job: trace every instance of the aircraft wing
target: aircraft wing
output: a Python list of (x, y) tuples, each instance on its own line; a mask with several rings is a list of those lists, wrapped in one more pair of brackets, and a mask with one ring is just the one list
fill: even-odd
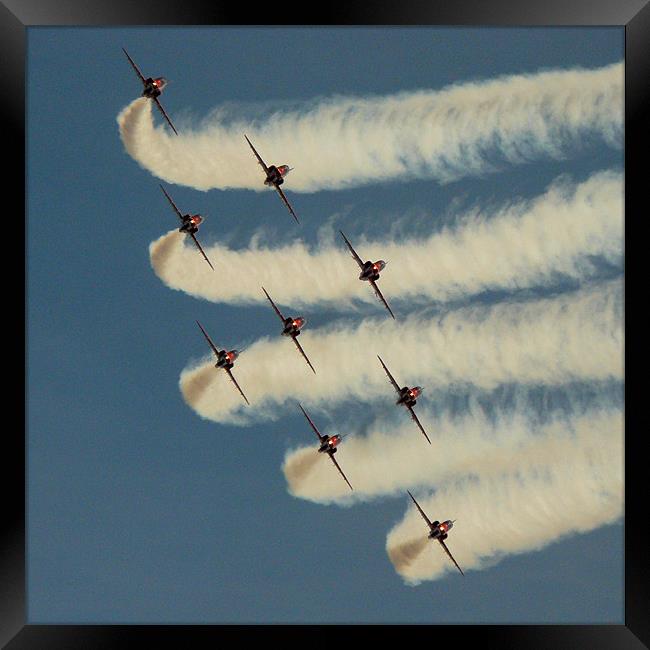
[(290, 213), (293, 216), (297, 223), (300, 223), (296, 215), (286, 197), (282, 190), (278, 185), (274, 185), (275, 188), (279, 194), (283, 202), (284, 202)]
[(439, 539), (438, 540), (445, 551), (446, 553), (463, 576), (464, 576), (464, 574), (460, 567), (455, 560), (448, 548), (445, 544), (443, 540)]
[(204, 251), (194, 233), (188, 233), (191, 237), (204, 258), (209, 265), (212, 269), (214, 272), (214, 268)]
[(343, 237), (347, 245), (347, 246), (353, 257), (361, 269), (363, 270), (364, 266), (363, 262), (362, 261), (348, 240), (342, 231), (339, 231), (340, 233)]
[(263, 290), (267, 298), (278, 316), (282, 321), (284, 323), (285, 319), (284, 317), (275, 304), (269, 295), (266, 291), (264, 287), (262, 287)]
[(206, 332), (201, 325), (197, 319), (197, 323), (208, 343), (214, 352), (217, 357), (219, 356), (219, 352), (220, 352), (209, 336)]
[(305, 416), (309, 422), (312, 428), (318, 437), (320, 442), (321, 441), (327, 436), (322, 435), (317, 428), (309, 416), (305, 411), (301, 405), (299, 403), (299, 406)]
[(177, 207), (175, 203), (166, 191), (162, 185), (159, 185), (164, 194), (172, 207), (177, 214), (182, 223), (183, 221), (183, 217), (180, 211)]
[(376, 294), (380, 299), (383, 303), (393, 318), (394, 319), (396, 318), (395, 317), (391, 309), (382, 294), (375, 282), (374, 280), (370, 279), (369, 281), (373, 288)]
[(266, 174), (268, 175), (268, 168), (265, 164), (261, 157), (245, 134), (245, 138), (247, 141), (258, 161), (258, 162), (263, 169)]
[(433, 525), (421, 508), (411, 493), (407, 490), (408, 493), (411, 498), (412, 499), (421, 515), (427, 523), (430, 529), (434, 526)]
[(128, 53), (124, 48), (122, 48), (130, 63), (133, 68), (143, 84), (144, 86), (146, 83), (146, 81), (144, 77), (138, 67), (135, 63), (131, 58)]
[(241, 395), (248, 405), (250, 405), (249, 401), (248, 400), (237, 382), (232, 374), (230, 369), (229, 368), (225, 368), (225, 370), (230, 378), (237, 388)]
[(293, 336), (293, 341), (304, 358), (309, 366), (316, 375), (316, 372), (307, 356), (304, 351), (300, 343), (298, 342), (297, 337)]
[(383, 361), (379, 355), (377, 355), (380, 362), (387, 375), (389, 378), (390, 382), (393, 386), (398, 394), (401, 394), (401, 390), (399, 386), (387, 368)]
[(162, 106), (157, 97), (156, 96), (153, 100), (159, 109), (171, 128), (174, 132), (177, 136), (179, 134), (178, 133), (175, 128), (169, 117)]
[(333, 453), (329, 453), (329, 456), (332, 461), (346, 482), (350, 488), (352, 490), (354, 489), (353, 488), (342, 470), (338, 464), (335, 458)]
[(430, 444), (432, 443), (431, 442), (413, 409), (413, 408), (407, 405), (406, 408), (409, 410), (411, 417), (415, 422), (429, 443)]

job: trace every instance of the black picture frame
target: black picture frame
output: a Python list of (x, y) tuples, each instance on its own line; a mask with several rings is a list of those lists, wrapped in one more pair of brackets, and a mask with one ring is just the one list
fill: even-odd
[[(640, 210), (643, 166), (648, 150), (648, 127), (645, 117), (650, 81), (650, 0), (464, 0), (437, 2), (402, 0), (398, 3), (383, 0), (361, 7), (342, 2), (323, 3), (310, 10), (306, 3), (258, 6), (254, 16), (256, 25), (447, 25), (470, 26), (625, 26), (625, 127), (626, 289), (644, 281), (642, 273), (635, 268), (639, 259), (637, 248), (643, 244), (642, 230), (647, 210)], [(650, 648), (648, 544), (644, 529), (646, 488), (642, 475), (646, 462), (645, 443), (650, 427), (649, 418), (636, 408), (642, 398), (643, 384), (633, 379), (625, 382), (625, 468), (626, 490), (625, 517), (625, 623), (621, 625), (469, 626), (437, 626), (434, 632), (421, 625), (398, 630), (398, 635), (435, 633), (436, 642), (460, 647), (467, 642), (480, 643), (482, 647), (523, 648)], [(201, 25), (250, 24), (250, 9), (234, 3), (168, 0), (134, 3), (123, 0), (4, 0), (0, 8), (0, 79), (2, 91), (2, 114), (8, 153), (16, 179), (4, 186), (5, 197), (13, 195), (17, 208), (26, 214), (25, 174), (25, 106), (26, 28), (38, 25), (52, 26)], [(28, 369), (25, 364), (24, 439), (19, 424), (5, 430), (5, 466), (13, 468), (6, 491), (0, 560), (0, 643), (8, 648), (105, 648), (138, 646), (156, 639), (196, 646), (219, 641), (242, 643), (241, 632), (269, 643), (266, 626), (107, 626), (31, 625), (26, 622), (25, 443), (29, 424), (26, 410)], [(625, 375), (638, 364), (639, 320), (634, 318), (634, 300), (626, 302), (625, 345)], [(273, 626), (273, 633), (319, 632), (337, 642), (341, 634), (327, 626)], [(25, 227), (23, 311), (26, 315), (27, 231)], [(5, 342), (20, 339), (19, 324), (5, 333)], [(358, 630), (347, 630), (346, 637), (358, 634)], [(28, 342), (24, 322), (25, 358)]]

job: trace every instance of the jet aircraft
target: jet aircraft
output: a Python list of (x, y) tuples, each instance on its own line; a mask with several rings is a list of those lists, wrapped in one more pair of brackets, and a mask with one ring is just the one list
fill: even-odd
[(342, 440), (343, 436), (339, 434), (332, 436), (321, 434), (301, 405), (298, 405), (307, 419), (310, 425), (318, 437), (320, 445), (318, 449), (319, 453), (327, 453), (334, 464), (352, 491), (353, 488), (334, 457), (334, 455), (337, 451), (337, 446)]
[(293, 318), (289, 317), (285, 318), (277, 307), (264, 287), (262, 288), (267, 298), (278, 316), (283, 323), (283, 330), (281, 334), (284, 336), (290, 336), (307, 363), (314, 373), (317, 374), (306, 354), (297, 339), (301, 332), (301, 328), (305, 325), (306, 321), (305, 317), (297, 317)]
[(284, 183), (284, 179), (289, 172), (293, 170), (286, 164), (278, 166), (273, 165), (267, 166), (246, 135), (244, 135), (247, 141), (257, 159), (258, 162), (263, 169), (266, 175), (264, 182), (265, 185), (274, 187), (282, 200), (297, 223), (299, 223), (299, 220), (287, 199), (280, 186)]
[(150, 77), (146, 78), (124, 48), (122, 48), (131, 65), (140, 79), (144, 88), (141, 95), (152, 100), (161, 112), (163, 116), (176, 135), (179, 135), (173, 124), (161, 104), (158, 98), (167, 84), (167, 80), (163, 77), (155, 78)]
[(203, 222), (203, 218), (200, 214), (190, 215), (188, 214), (182, 215), (174, 202), (161, 184), (160, 187), (172, 207), (182, 222), (179, 232), (183, 232), (191, 237), (204, 258), (214, 272), (214, 268), (201, 246), (198, 240), (195, 236), (199, 229), (199, 225)]
[(396, 402), (397, 405), (404, 405), (410, 413), (411, 417), (415, 422), (429, 443), (430, 445), (431, 442), (415, 413), (412, 407), (416, 404), (417, 398), (422, 392), (422, 387), (418, 386), (411, 388), (405, 386), (400, 388), (381, 358), (377, 355), (380, 362), (392, 385), (395, 389), (399, 396)]
[(343, 237), (348, 248), (361, 270), (358, 280), (368, 281), (373, 288), (376, 294), (383, 303), (394, 320), (395, 318), (394, 314), (383, 296), (376, 283), (380, 276), (380, 272), (385, 268), (387, 262), (383, 260), (379, 260), (375, 262), (367, 261), (364, 264), (342, 231), (339, 231)]
[(217, 347), (203, 328), (198, 320), (196, 322), (217, 358), (217, 363), (215, 364), (215, 368), (224, 370), (232, 381), (247, 404), (251, 405), (234, 377), (231, 371), (234, 365), (234, 362), (241, 353), (237, 350), (226, 351), (225, 349), (219, 350)]
[(464, 577), (464, 574), (460, 567), (443, 541), (448, 537), (448, 532), (453, 526), (454, 520), (449, 520), (442, 522), (437, 521), (431, 522), (421, 508), (411, 493), (407, 490), (409, 495), (415, 504), (422, 517), (423, 517), (429, 527), (430, 531), (428, 538), (436, 540), (439, 542), (446, 553)]

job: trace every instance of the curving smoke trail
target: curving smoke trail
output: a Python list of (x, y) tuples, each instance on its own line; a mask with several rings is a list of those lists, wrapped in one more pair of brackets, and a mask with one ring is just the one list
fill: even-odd
[[(519, 164), (543, 157), (559, 158), (594, 136), (614, 147), (622, 146), (623, 65), (617, 64), (594, 70), (554, 71), (384, 97), (321, 99), (288, 112), (277, 111), (255, 122), (229, 116), (223, 108), (196, 130), (181, 127), (178, 138), (154, 124), (150, 102), (138, 98), (118, 115), (120, 135), (128, 153), (143, 167), (163, 180), (204, 190), (234, 188), (263, 189), (261, 173), (242, 136), (246, 131), (268, 163), (289, 163), (297, 168), (284, 187), (302, 193), (392, 180), (430, 178), (443, 182), (494, 171), (503, 163)], [(356, 489), (352, 494), (328, 460), (308, 446), (287, 452), (283, 468), (292, 495), (317, 502), (345, 504), (413, 491), (432, 519), (458, 519), (447, 543), (465, 572), (491, 565), (506, 555), (537, 549), (572, 533), (590, 530), (621, 517), (623, 502), (622, 455), (623, 422), (620, 410), (599, 410), (538, 423), (520, 411), (492, 419), (474, 410), (459, 419), (418, 408), (434, 444), (430, 447), (404, 412), (372, 425), (367, 435), (347, 438), (337, 457)], [(258, 340), (239, 359), (234, 372), (253, 405), (247, 408), (226, 376), (206, 357), (182, 371), (179, 383), (185, 401), (203, 418), (238, 424), (275, 417), (286, 402), (299, 400), (309, 407), (349, 400), (364, 402), (395, 399), (375, 356), (379, 352), (401, 384), (421, 383), (434, 392), (453, 386), (493, 389), (504, 383), (550, 385), (579, 380), (623, 380), (622, 284), (620, 280), (547, 299), (459, 309), (435, 316), (413, 315), (394, 323), (384, 317), (303, 332), (300, 339), (318, 373), (313, 376), (289, 341), (277, 337)], [(581, 281), (593, 274), (592, 255), (616, 263), (622, 256), (622, 176), (604, 171), (579, 184), (558, 180), (544, 195), (490, 212), (467, 212), (454, 226), (422, 241), (375, 243), (353, 238), (362, 257), (387, 259), (391, 263), (380, 282), (387, 297), (447, 301), (496, 290), (549, 286), (559, 273)], [(247, 250), (233, 251), (217, 245), (207, 251), (218, 270), (214, 274), (176, 230), (150, 245), (151, 263), (157, 275), (170, 287), (219, 302), (246, 303), (264, 301), (258, 279), (263, 268), (266, 286), (280, 305), (303, 306), (326, 302), (348, 309), (354, 300), (375, 301), (367, 286), (355, 281), (355, 266), (341, 244), (310, 250), (298, 242), (276, 249), (261, 249), (253, 240)], [(455, 568), (428, 535), (420, 515), (409, 505), (404, 518), (387, 534), (386, 551), (396, 570), (409, 584), (438, 578)], [(285, 278), (287, 259), (303, 271), (288, 287)], [(305, 426), (305, 445), (314, 436)]]
[[(404, 495), (406, 489), (438, 487), (464, 476), (498, 477), (513, 471), (519, 472), (555, 462), (581, 442), (589, 439), (593, 431), (616, 437), (622, 445), (621, 414), (620, 409), (599, 409), (580, 414), (556, 416), (549, 422), (542, 424), (529, 417), (524, 407), (511, 412), (501, 412), (496, 419), (489, 419), (480, 408), (472, 405), (462, 417), (436, 416), (431, 409), (421, 409), (419, 418), (425, 422), (433, 444), (429, 446), (406, 415), (402, 418), (379, 419), (369, 427), (366, 435), (346, 437), (337, 458), (354, 486), (353, 493), (332, 469), (330, 461), (315, 449), (315, 438), (307, 427), (302, 426), (305, 446), (287, 451), (282, 468), (291, 494), (296, 497), (323, 504), (350, 504), (389, 495)], [(328, 428), (325, 424), (321, 431), (332, 433)]]
[(349, 187), (395, 179), (430, 178), (443, 182), (496, 170), (495, 158), (515, 165), (542, 157), (563, 158), (568, 148), (577, 146), (588, 136), (602, 137), (611, 147), (622, 147), (624, 65), (619, 63), (592, 70), (576, 69), (507, 76), (488, 81), (460, 83), (438, 91), (414, 91), (383, 97), (337, 97), (317, 100), (298, 110), (279, 110), (254, 121), (225, 116), (225, 109), (218, 110), (198, 131), (179, 123), (179, 136), (171, 135), (163, 126), (154, 127), (151, 102), (143, 98), (135, 100), (118, 115), (120, 135), (128, 153), (143, 167), (166, 182), (188, 185), (199, 190), (237, 188), (263, 190), (261, 171), (242, 135), (246, 132), (267, 164), (289, 163), (296, 168), (285, 185), (290, 191), (305, 192)]
[[(506, 555), (535, 550), (575, 532), (585, 532), (618, 519), (623, 513), (623, 417), (620, 409), (599, 409), (558, 417), (540, 426), (522, 408), (490, 420), (477, 408), (472, 408), (461, 418), (436, 418), (430, 412), (425, 415), (435, 444), (429, 448), (412, 426), (379, 421), (370, 427), (368, 436), (347, 438), (337, 458), (355, 488), (352, 494), (326, 458), (311, 446), (287, 452), (282, 468), (292, 495), (317, 503), (347, 505), (388, 495), (407, 498), (406, 489), (413, 491), (431, 520), (457, 519), (447, 543), (464, 571), (489, 567)], [(388, 533), (386, 549), (394, 568), (411, 584), (440, 577), (456, 570), (436, 543), (427, 539), (428, 529), (417, 511), (410, 506), (403, 519)], [(435, 494), (430, 499), (418, 495), (433, 489)]]
[(183, 369), (179, 383), (184, 399), (201, 417), (220, 422), (272, 419), (284, 402), (298, 400), (307, 405), (348, 400), (364, 402), (392, 397), (391, 388), (376, 356), (380, 354), (399, 383), (417, 382), (432, 390), (454, 385), (472, 385), (489, 390), (503, 383), (555, 384), (581, 380), (621, 379), (623, 375), (622, 283), (619, 279), (558, 297), (527, 302), (468, 307), (433, 317), (415, 315), (397, 323), (387, 318), (365, 320), (355, 326), (341, 321), (327, 328), (303, 332), (300, 341), (317, 371), (314, 376), (289, 341), (278, 337), (261, 339), (249, 346), (237, 361), (236, 376), (252, 405), (243, 409), (241, 399), (225, 375), (213, 368), (213, 359), (206, 358)]
[[(537, 550), (568, 535), (590, 531), (603, 525), (616, 522), (623, 514), (624, 493), (623, 474), (623, 419), (620, 413), (577, 427), (571, 436), (548, 439), (547, 453), (540, 453), (541, 442), (511, 468), (500, 471), (479, 471), (436, 486), (434, 495), (427, 498), (415, 492), (419, 503), (432, 520), (457, 519), (446, 543), (465, 572), (489, 567), (507, 555)], [(413, 506), (409, 507), (403, 519), (387, 534), (387, 553), (396, 570), (408, 583), (415, 584), (424, 580), (433, 580), (456, 570), (435, 542), (421, 543), (428, 533), (427, 526)]]
[[(454, 227), (434, 234), (424, 240), (368, 242), (363, 238), (353, 238), (356, 250), (367, 259), (384, 259), (390, 262), (379, 283), (389, 302), (398, 298), (443, 301), (468, 297), (486, 290), (508, 290), (548, 285), (560, 274), (575, 279), (582, 279), (595, 272), (592, 257), (599, 256), (611, 262), (621, 261), (623, 245), (623, 182), (621, 173), (606, 171), (595, 174), (578, 185), (560, 177), (543, 195), (532, 200), (515, 202), (489, 214), (474, 211), (461, 216)], [(167, 286), (215, 302), (236, 303), (267, 302), (260, 288), (260, 277), (276, 302), (298, 307), (326, 303), (341, 308), (352, 308), (352, 300), (361, 300), (383, 309), (366, 283), (357, 282), (358, 269), (337, 233), (338, 241), (313, 251), (300, 241), (275, 248), (260, 248), (253, 240), (247, 249), (235, 250), (216, 244), (206, 249), (218, 272), (212, 273), (193, 246), (184, 243), (184, 236), (174, 230), (150, 244), (150, 259), (154, 271)], [(291, 282), (286, 281), (289, 266), (301, 270), (291, 274)]]

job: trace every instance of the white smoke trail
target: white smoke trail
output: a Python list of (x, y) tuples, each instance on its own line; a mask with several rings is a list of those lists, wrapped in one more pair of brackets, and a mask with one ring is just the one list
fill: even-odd
[[(428, 432), (433, 444), (429, 445), (406, 413), (398, 420), (379, 420), (369, 427), (367, 435), (346, 437), (336, 457), (354, 487), (354, 492), (343, 482), (327, 457), (315, 449), (316, 440), (307, 423), (301, 428), (305, 446), (288, 451), (282, 468), (291, 494), (297, 497), (322, 504), (339, 503), (350, 504), (387, 495), (403, 495), (408, 488), (440, 486), (464, 476), (499, 477), (513, 470), (520, 472), (540, 466), (551, 464), (573, 449), (578, 442), (588, 439), (596, 431), (603, 435), (609, 433), (622, 439), (620, 409), (591, 411), (579, 415), (561, 416), (541, 425), (530, 418), (524, 408), (519, 407), (509, 413), (502, 413), (492, 421), (478, 408), (472, 406), (462, 418), (437, 417), (428, 409), (419, 411), (419, 416)], [(330, 431), (326, 419), (311, 413), (321, 432), (332, 434), (340, 431)]]
[[(414, 494), (431, 520), (458, 519), (446, 543), (464, 571), (481, 569), (492, 565), (506, 555), (536, 550), (572, 534), (590, 531), (600, 526), (617, 521), (623, 515), (623, 428), (622, 413), (579, 428), (569, 437), (553, 437), (524, 453), (509, 470), (478, 473), (437, 485), (435, 494), (428, 498)], [(415, 508), (410, 507), (403, 519), (387, 535), (387, 552), (397, 571), (408, 583), (415, 584), (423, 580), (433, 580), (456, 570), (436, 542), (421, 543), (428, 533), (427, 526)]]
[[(601, 256), (614, 263), (621, 258), (623, 245), (623, 182), (620, 173), (602, 172), (577, 185), (560, 178), (542, 195), (533, 200), (514, 203), (488, 215), (474, 212), (461, 216), (455, 227), (432, 235), (424, 240), (368, 242), (362, 237), (352, 238), (355, 248), (364, 259), (384, 259), (390, 262), (380, 281), (382, 291), (389, 301), (417, 297), (440, 301), (462, 298), (490, 289), (506, 290), (547, 285), (559, 274), (580, 280), (594, 271), (590, 256)], [(296, 307), (324, 302), (340, 307), (350, 307), (353, 299), (364, 300), (383, 308), (368, 285), (357, 280), (357, 268), (337, 232), (337, 241), (315, 251), (298, 241), (278, 248), (261, 248), (253, 241), (248, 249), (234, 251), (218, 244), (205, 248), (217, 271), (211, 271), (193, 245), (184, 243), (182, 235), (175, 230), (150, 244), (151, 264), (159, 278), (168, 286), (211, 301), (233, 303), (267, 302), (260, 286), (260, 277), (275, 301)]]
[(180, 136), (170, 134), (164, 126), (154, 127), (150, 100), (139, 98), (121, 112), (117, 119), (126, 151), (143, 167), (167, 182), (187, 185), (200, 190), (234, 188), (263, 189), (262, 173), (242, 134), (247, 134), (267, 164), (289, 163), (296, 168), (285, 186), (291, 191), (304, 192), (342, 188), (391, 179), (432, 178), (445, 182), (465, 176), (488, 172), (495, 168), (488, 158), (498, 157), (515, 164), (545, 156), (561, 158), (569, 146), (578, 144), (588, 135), (599, 135), (611, 146), (622, 147), (623, 65), (618, 63), (594, 70), (573, 69), (503, 77), (489, 81), (460, 83), (439, 91), (406, 92), (386, 97), (354, 98), (337, 97), (316, 101), (300, 110), (277, 111), (253, 121), (225, 117), (223, 110), (215, 112), (209, 123), (197, 131), (177, 121)]
[[(555, 384), (587, 379), (596, 380), (621, 379), (623, 374), (622, 281), (611, 281), (592, 288), (554, 298), (526, 302), (467, 307), (434, 318), (414, 315), (403, 321), (367, 319), (355, 326), (341, 322), (327, 328), (303, 332), (300, 341), (317, 372), (313, 375), (290, 341), (279, 337), (258, 339), (238, 360), (234, 373), (252, 405), (243, 409), (240, 397), (223, 372), (210, 368), (214, 361), (208, 358), (183, 370), (179, 381), (184, 400), (202, 417), (220, 422), (243, 418), (269, 419), (283, 402), (298, 400), (307, 405), (345, 400), (366, 401), (394, 396), (376, 356), (380, 354), (398, 383), (419, 383), (432, 390), (454, 385), (473, 385), (488, 390), (505, 383)], [(215, 343), (219, 344), (219, 332), (212, 331)]]

